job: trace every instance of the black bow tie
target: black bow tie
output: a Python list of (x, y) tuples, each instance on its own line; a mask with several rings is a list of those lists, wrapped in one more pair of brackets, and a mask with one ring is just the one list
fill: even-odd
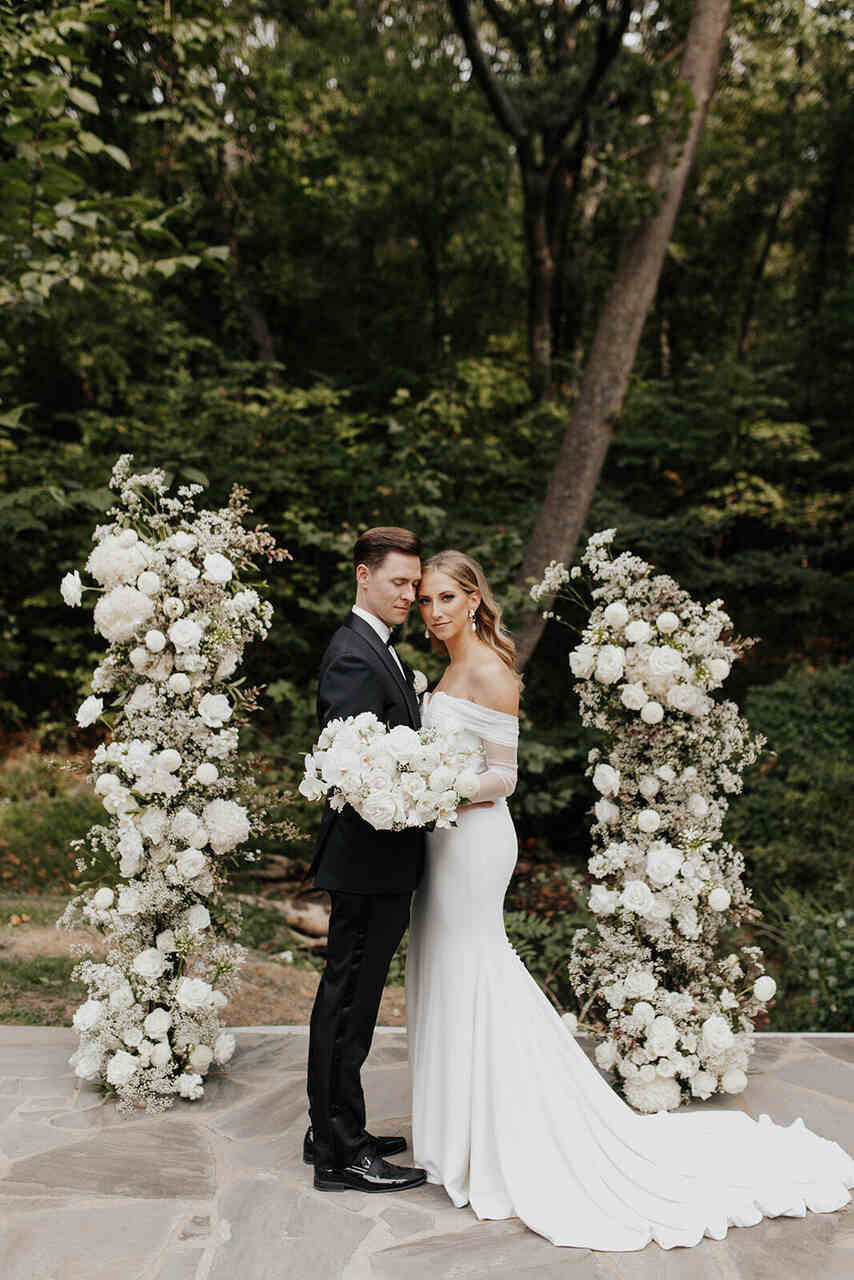
[(387, 639), (386, 644), (388, 648), (392, 648), (395, 642), (395, 637), (393, 633), (390, 633)]

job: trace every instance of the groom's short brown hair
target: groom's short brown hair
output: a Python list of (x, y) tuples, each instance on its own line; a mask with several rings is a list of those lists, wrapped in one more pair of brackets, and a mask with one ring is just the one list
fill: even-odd
[(422, 553), (421, 539), (413, 532), (401, 527), (381, 526), (367, 530), (360, 535), (355, 544), (353, 554), (354, 568), (363, 563), (370, 569), (376, 569), (383, 563), (389, 553), (397, 551), (403, 554), (420, 557)]

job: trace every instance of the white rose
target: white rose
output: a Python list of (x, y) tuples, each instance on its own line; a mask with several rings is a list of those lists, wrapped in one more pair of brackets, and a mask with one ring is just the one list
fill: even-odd
[(708, 903), (710, 908), (717, 912), (725, 911), (729, 906), (731, 901), (731, 896), (728, 890), (722, 887), (715, 887), (708, 895)]
[(454, 786), (458, 794), (464, 799), (469, 800), (477, 796), (481, 786), (479, 774), (474, 769), (466, 768), (460, 772), (456, 779)]
[(697, 712), (702, 705), (700, 692), (695, 685), (688, 683), (672, 685), (667, 692), (666, 699), (668, 704), (678, 710), (691, 714)]
[(646, 1042), (650, 1051), (657, 1057), (667, 1055), (675, 1048), (678, 1036), (677, 1028), (671, 1018), (665, 1015), (661, 1015), (654, 1018), (647, 1029)]
[(605, 623), (609, 628), (616, 629), (620, 629), (625, 626), (629, 619), (629, 613), (625, 605), (622, 601), (614, 601), (605, 608), (603, 616)]
[(224, 556), (218, 553), (210, 553), (204, 556), (204, 572), (202, 576), (206, 581), (217, 584), (224, 584), (231, 580), (233, 573), (233, 564)]
[(70, 607), (81, 606), (83, 585), (78, 570), (71, 573), (66, 573), (60, 582), (60, 589), (63, 600)]
[(651, 628), (648, 622), (644, 620), (634, 620), (626, 627), (625, 634), (626, 639), (632, 644), (641, 644), (647, 641), (651, 634)]
[(104, 1001), (89, 999), (82, 1004), (73, 1015), (73, 1026), (80, 1032), (92, 1031), (101, 1020), (105, 1009)]
[(219, 728), (232, 717), (231, 705), (226, 695), (209, 693), (204, 695), (200, 701), (197, 709), (200, 717), (209, 728)]
[(136, 1026), (131, 1026), (122, 1031), (122, 1040), (130, 1047), (137, 1047), (142, 1043), (143, 1039), (142, 1031)]
[(196, 1073), (182, 1073), (177, 1080), (178, 1088), (180, 1096), (188, 1100), (196, 1100), (203, 1096), (204, 1091), (202, 1083), (202, 1077)]
[(572, 672), (575, 677), (581, 679), (589, 678), (596, 666), (597, 652), (596, 647), (588, 644), (582, 644), (577, 646), (570, 652), (569, 661)]
[(598, 822), (607, 825), (615, 823), (619, 818), (619, 808), (606, 798), (602, 797), (594, 806), (594, 812)]
[(659, 631), (665, 634), (670, 634), (676, 630), (680, 624), (680, 620), (676, 614), (670, 611), (663, 611), (656, 619), (656, 625)]
[(692, 815), (699, 818), (705, 817), (708, 813), (709, 809), (708, 801), (698, 792), (694, 792), (688, 797), (687, 808)]
[(707, 664), (710, 674), (715, 682), (721, 682), (727, 677), (730, 671), (730, 663), (724, 659), (720, 658), (711, 658)]
[(609, 890), (601, 884), (595, 884), (591, 887), (588, 903), (590, 910), (599, 915), (607, 915), (616, 910), (619, 896), (616, 890)]
[(77, 723), (82, 727), (86, 727), (94, 723), (102, 713), (104, 704), (102, 699), (92, 696), (88, 696), (77, 710), (76, 715)]
[(642, 795), (648, 800), (653, 800), (660, 789), (660, 781), (655, 777), (651, 775), (645, 775), (639, 780), (638, 788)]
[(700, 1070), (695, 1073), (691, 1079), (691, 1092), (693, 1096), (706, 1100), (715, 1091), (717, 1080), (715, 1075), (704, 1070)]
[(165, 963), (163, 953), (155, 947), (146, 949), (136, 955), (132, 963), (132, 970), (144, 979), (151, 981), (161, 976), (165, 968)]
[(219, 775), (219, 771), (213, 763), (209, 762), (203, 762), (197, 768), (194, 775), (196, 781), (203, 785), (210, 785), (218, 779)]
[(702, 1024), (701, 1033), (703, 1044), (707, 1051), (713, 1054), (719, 1053), (731, 1047), (734, 1041), (733, 1033), (729, 1024), (721, 1015), (715, 1014), (706, 1019)]
[(186, 924), (191, 933), (199, 933), (210, 925), (211, 919), (208, 909), (204, 905), (197, 903), (190, 907), (186, 914)]
[(171, 535), (166, 541), (166, 545), (175, 551), (181, 554), (186, 554), (195, 548), (197, 541), (196, 536), (187, 532), (182, 530)]
[(638, 827), (646, 834), (650, 834), (656, 831), (661, 824), (661, 818), (658, 812), (653, 809), (643, 809), (638, 814), (636, 819)]
[(167, 1035), (172, 1023), (172, 1015), (166, 1008), (156, 1007), (145, 1018), (143, 1024), (146, 1035), (154, 1040), (161, 1040)]
[(731, 1094), (736, 1094), (742, 1092), (747, 1086), (747, 1076), (743, 1070), (736, 1068), (731, 1068), (724, 1073), (721, 1079), (721, 1086), (724, 1092)]
[(214, 675), (214, 681), (217, 682), (228, 678), (236, 669), (239, 659), (239, 654), (234, 650), (227, 650), (220, 657)]
[(110, 1059), (107, 1066), (106, 1078), (109, 1083), (117, 1087), (127, 1084), (139, 1066), (139, 1058), (135, 1055), (131, 1054), (124, 1050), (118, 1050)]
[(621, 702), (627, 709), (637, 711), (642, 709), (649, 700), (648, 696), (641, 682), (635, 683), (628, 683), (621, 686)]
[(161, 580), (159, 574), (151, 570), (145, 570), (139, 576), (136, 584), (138, 589), (144, 594), (150, 596), (156, 595), (161, 590)]
[(171, 625), (168, 633), (170, 641), (178, 651), (190, 650), (198, 647), (202, 637), (202, 629), (194, 620), (187, 618), (181, 618)]
[(179, 875), (186, 881), (200, 875), (206, 865), (206, 857), (201, 851), (195, 848), (188, 848), (180, 853), (175, 860)]
[(395, 798), (388, 792), (373, 792), (363, 803), (361, 807), (361, 817), (377, 830), (392, 830), (396, 811)]
[(106, 910), (112, 907), (115, 897), (114, 891), (108, 887), (102, 887), (96, 891), (91, 902), (98, 910)]
[(88, 1045), (79, 1049), (69, 1060), (70, 1064), (74, 1065), (75, 1075), (79, 1078), (87, 1080), (93, 1080), (100, 1074), (102, 1058), (100, 1050), (95, 1045)]
[(416, 669), (413, 673), (413, 688), (416, 695), (419, 696), (427, 690), (428, 686), (428, 680), (424, 673), (420, 670)]
[(623, 676), (625, 660), (625, 652), (621, 647), (612, 645), (603, 645), (599, 651), (594, 672), (595, 679), (599, 682), (609, 684), (617, 682)]
[(627, 974), (623, 984), (627, 996), (631, 998), (647, 998), (653, 995), (658, 986), (658, 981), (654, 974), (647, 970), (636, 970)]
[(175, 672), (168, 678), (167, 685), (170, 691), (177, 694), (186, 694), (191, 689), (191, 683), (189, 677), (183, 672)]
[(656, 841), (649, 848), (646, 859), (646, 873), (649, 879), (659, 886), (665, 886), (671, 883), (683, 863), (683, 855), (678, 849), (662, 841)]
[(162, 631), (156, 628), (148, 631), (145, 636), (145, 643), (146, 649), (152, 653), (160, 653), (165, 648), (166, 642), (166, 637)]
[(175, 996), (180, 1007), (187, 1012), (192, 1013), (210, 1007), (213, 991), (210, 985), (202, 979), (182, 977), (177, 985)]
[(454, 783), (454, 775), (452, 770), (448, 766), (440, 765), (430, 774), (429, 781), (429, 786), (431, 790), (441, 793), (453, 787)]
[(223, 1031), (219, 1033), (214, 1044), (214, 1058), (217, 1063), (223, 1064), (229, 1061), (235, 1052), (236, 1042), (234, 1035), (229, 1032)]
[(205, 1044), (195, 1045), (189, 1056), (189, 1062), (195, 1071), (203, 1073), (207, 1071), (214, 1056), (212, 1048)]
[(647, 724), (652, 725), (659, 723), (663, 718), (664, 712), (660, 703), (652, 699), (644, 705), (640, 712), (641, 719)]
[(769, 975), (762, 975), (753, 983), (753, 993), (756, 999), (764, 1003), (773, 998), (776, 992), (776, 982)]
[(179, 752), (173, 748), (166, 748), (157, 755), (156, 762), (157, 767), (164, 770), (169, 773), (175, 773), (182, 763), (182, 758)]
[(251, 828), (246, 808), (234, 802), (222, 799), (216, 799), (205, 805), (201, 816), (209, 834), (210, 843), (215, 852), (219, 854), (227, 852), (248, 838)]
[(593, 784), (600, 793), (606, 796), (618, 794), (620, 783), (620, 772), (609, 765), (601, 762), (595, 768), (592, 777)]
[(421, 741), (417, 732), (407, 725), (398, 725), (391, 729), (384, 738), (382, 745), (384, 750), (396, 761), (400, 763), (409, 763), (421, 747)]
[(153, 1066), (157, 1068), (163, 1068), (169, 1063), (172, 1057), (172, 1052), (169, 1043), (164, 1039), (157, 1043), (152, 1050), (150, 1054), (150, 1061)]
[(647, 914), (651, 910), (653, 903), (652, 893), (649, 887), (645, 882), (637, 880), (631, 880), (626, 882), (619, 899), (620, 904), (627, 910), (642, 916)]
[(616, 1062), (618, 1053), (616, 1043), (612, 1040), (605, 1040), (597, 1045), (594, 1054), (597, 1065), (603, 1070), (607, 1071), (612, 1069)]
[(654, 1007), (647, 1001), (641, 1000), (634, 1004), (632, 1011), (632, 1020), (642, 1027), (647, 1027), (652, 1023), (655, 1017)]
[(670, 645), (661, 645), (652, 647), (647, 660), (649, 669), (654, 676), (664, 678), (673, 677), (679, 674), (683, 668), (683, 659), (680, 653)]
[(121, 787), (121, 783), (119, 779), (115, 774), (109, 773), (104, 773), (99, 776), (94, 785), (95, 792), (100, 795), (104, 795), (111, 791)]

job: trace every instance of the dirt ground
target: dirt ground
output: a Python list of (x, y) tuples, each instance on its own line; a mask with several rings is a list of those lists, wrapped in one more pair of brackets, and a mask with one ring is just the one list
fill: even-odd
[[(229, 1026), (274, 1025), (304, 1025), (308, 1023), (319, 978), (317, 973), (271, 959), (261, 951), (249, 950), (240, 988), (224, 1011), (223, 1020)], [(97, 956), (103, 954), (102, 938), (97, 932), (84, 930), (57, 930), (54, 926), (26, 922), (15, 925), (4, 923), (0, 926), (0, 956), (7, 961), (33, 959), (37, 957), (62, 958), (68, 956), (70, 944), (75, 941), (91, 944)], [(405, 1025), (405, 988), (389, 986), (385, 990), (378, 1020), (379, 1025), (394, 1026)], [(68, 1025), (79, 1002), (77, 995), (70, 992), (67, 1000), (57, 1003), (58, 992), (55, 987), (51, 992), (51, 1023)]]

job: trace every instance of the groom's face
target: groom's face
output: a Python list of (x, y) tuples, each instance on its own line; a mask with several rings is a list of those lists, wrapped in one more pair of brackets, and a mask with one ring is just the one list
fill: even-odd
[(409, 609), (415, 598), (421, 575), (420, 557), (391, 551), (380, 565), (373, 569), (361, 564), (357, 567), (358, 603), (381, 619), (390, 627), (399, 626), (405, 619)]

